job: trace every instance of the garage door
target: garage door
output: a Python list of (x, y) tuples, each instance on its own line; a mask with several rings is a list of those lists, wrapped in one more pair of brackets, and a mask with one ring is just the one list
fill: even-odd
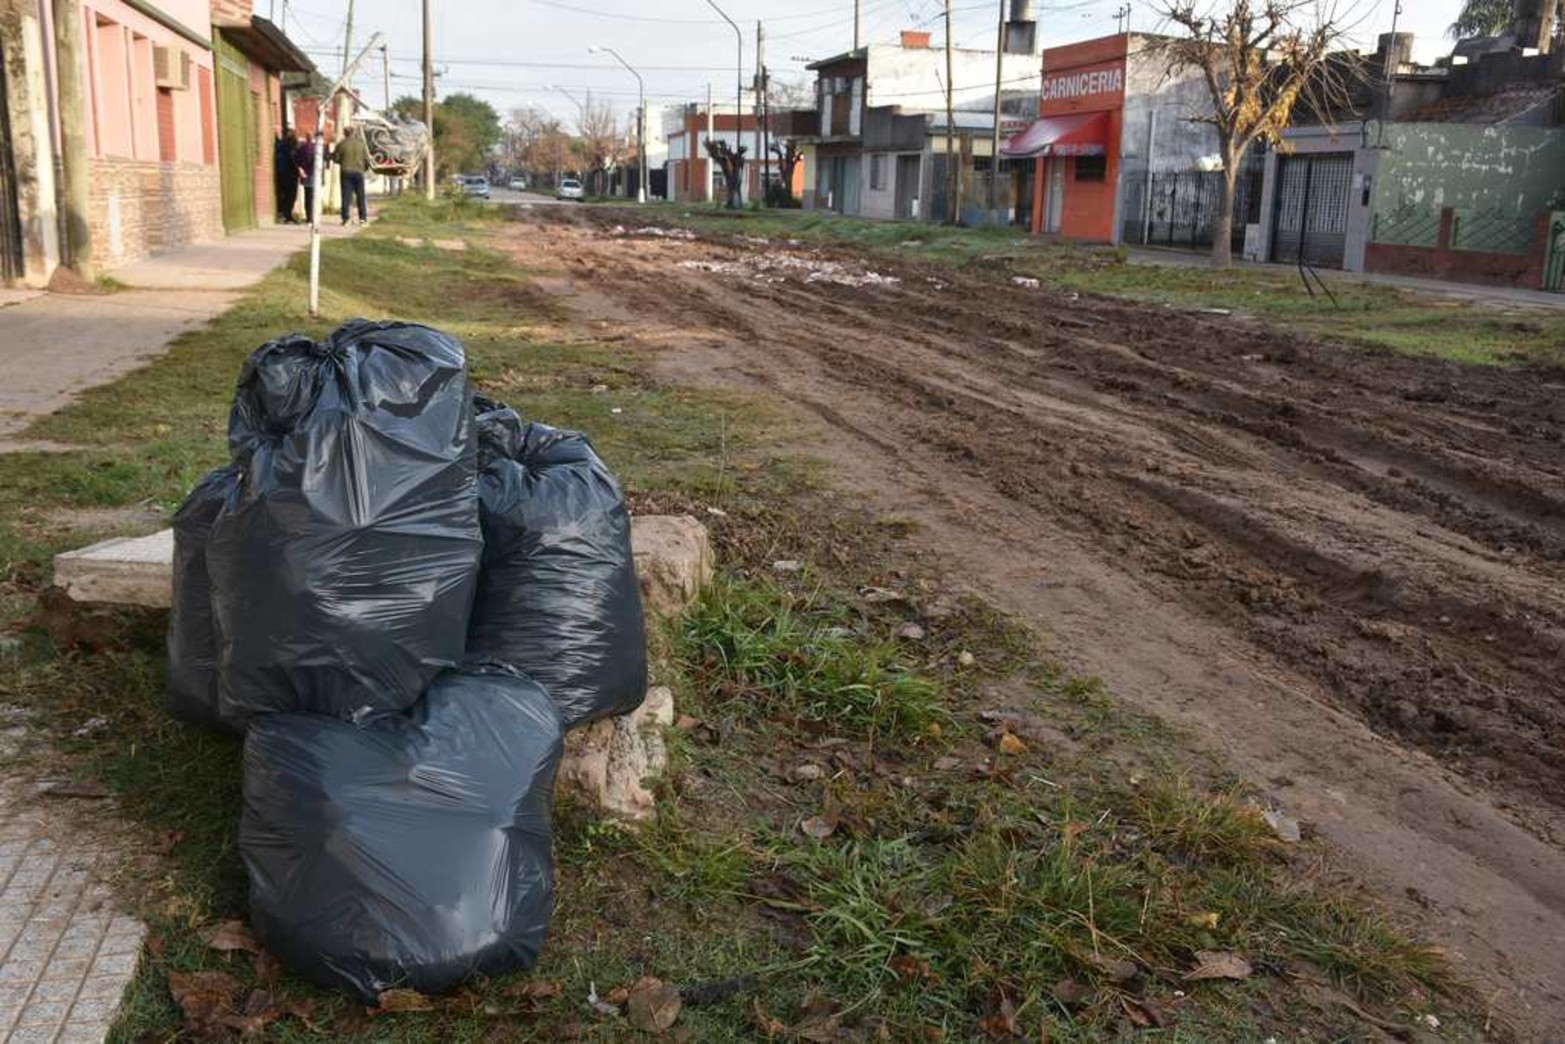
[(1272, 241), (1272, 261), (1294, 263), (1301, 259), (1315, 267), (1342, 268), (1344, 258), (1352, 163), (1352, 153), (1283, 156), (1279, 159), (1278, 182)]
[(255, 227), (254, 183), (253, 174), (258, 152), (256, 122), (245, 57), (220, 34), (215, 38), (220, 182), (224, 228), (229, 233)]

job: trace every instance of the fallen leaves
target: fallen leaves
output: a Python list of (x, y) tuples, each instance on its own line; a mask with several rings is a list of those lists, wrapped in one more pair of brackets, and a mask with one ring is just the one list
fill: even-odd
[(383, 991), (378, 995), (376, 1006), (369, 1012), (373, 1016), (418, 1012), (426, 1012), (436, 1010), (433, 999), (414, 990), (399, 988)]
[(808, 817), (800, 822), (799, 827), (802, 833), (815, 840), (824, 840), (832, 835), (836, 830), (839, 823), (838, 817), (831, 814)]
[(1024, 741), (1009, 731), (1005, 731), (1000, 735), (996, 744), (996, 749), (1002, 754), (1018, 756), (1027, 752), (1028, 748)]
[(170, 970), (166, 976), (171, 997), (183, 1013), (186, 1030), (197, 1037), (208, 1036), (223, 1025), (222, 1020), (230, 1014), (233, 998), (238, 989), (238, 982), (231, 974), (218, 971), (179, 972)]
[(1095, 953), (1086, 958), (1088, 963), (1115, 983), (1125, 983), (1135, 978), (1140, 972), (1139, 966), (1133, 961), (1122, 958), (1115, 958), (1103, 954)]
[(1216, 979), (1245, 980), (1253, 974), (1253, 968), (1249, 961), (1240, 955), (1229, 951), (1197, 951), (1195, 955), (1196, 967), (1184, 975), (1185, 980), (1194, 981)]

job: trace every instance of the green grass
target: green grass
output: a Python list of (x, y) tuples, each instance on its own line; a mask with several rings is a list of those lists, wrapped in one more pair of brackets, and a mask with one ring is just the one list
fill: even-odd
[[(1163, 1012), (1168, 1040), (1347, 1039), (1363, 1028), (1296, 987), (1301, 975), (1339, 986), (1389, 1020), (1437, 1009), (1452, 1038), (1475, 1037), (1442, 960), (1410, 939), (1350, 889), (1320, 877), (1321, 851), (1277, 845), (1235, 783), (1185, 736), (1121, 708), (1100, 684), (1060, 670), (1025, 629), (974, 599), (957, 595), (911, 549), (908, 524), (833, 507), (813, 468), (770, 442), (767, 415), (753, 403), (657, 384), (629, 349), (577, 340), (521, 274), (483, 246), (495, 218), (477, 206), (445, 202), (429, 208), (406, 202), (361, 237), (326, 243), (323, 319), (307, 320), (298, 263), (273, 274), (235, 309), (120, 382), (94, 391), (28, 433), (81, 445), (72, 454), (8, 456), (0, 484), (0, 612), (22, 640), (0, 675), (0, 703), (25, 706), (53, 744), (34, 746), (31, 765), (108, 784), (127, 858), (117, 884), (154, 932), (112, 1040), (174, 1040), (181, 1024), (165, 983), (168, 971), (228, 970), (239, 982), (236, 1003), (258, 986), (313, 1005), (316, 1032), (289, 1018), (269, 1025), (268, 1039), (441, 1041), (627, 1039), (625, 1022), (588, 1013), (584, 998), (650, 974), (707, 993), (680, 1013), (690, 1040), (752, 1040), (781, 1026), (820, 1038), (834, 1019), (849, 1039), (975, 1039), (1004, 1006), (1025, 1036), (1081, 1041), (1128, 1034), (1136, 1004)], [(358, 313), (431, 321), (465, 339), (479, 384), (535, 418), (588, 431), (636, 500), (684, 510), (709, 504), (725, 572), (686, 616), (654, 636), (687, 726), (669, 733), (674, 765), (659, 782), (656, 820), (630, 829), (562, 799), (556, 810), (557, 907), (541, 965), (528, 976), (474, 984), (430, 1013), (370, 1019), (346, 999), (287, 977), (269, 985), (248, 960), (212, 953), (200, 940), (207, 925), (245, 915), (245, 881), (234, 846), (240, 786), (239, 745), (171, 721), (162, 708), (162, 616), (126, 613), (97, 652), (56, 648), (47, 634), (19, 626), (47, 580), (49, 554), (100, 534), (61, 521), (81, 507), (169, 511), (201, 472), (223, 460), (226, 402), (241, 361), (261, 340), (296, 329), (319, 333)], [(1181, 976), (1201, 949), (1244, 952), (1258, 972), (1246, 983), (1187, 983)], [(396, 245), (391, 235), (469, 237), (466, 252)], [(529, 1005), (512, 992), (521, 982), (558, 982), (562, 995)], [(985, 710), (1018, 714), (1018, 748)], [(771, 569), (784, 556), (806, 563), (796, 574)], [(1115, 976), (1117, 960), (1135, 962), (1134, 977)]]
[(1311, 294), (1292, 270), (1238, 268), (1219, 272), (1200, 265), (1131, 263), (1125, 251), (1035, 239), (1015, 229), (970, 229), (921, 223), (875, 221), (795, 211), (733, 212), (669, 204), (658, 211), (672, 221), (710, 233), (744, 235), (827, 244), (928, 263), (995, 268), (1004, 275), (1021, 274), (1080, 291), (1189, 308), (1223, 308), (1278, 324), (1281, 328), (1352, 346), (1482, 365), (1565, 364), (1565, 309), (1534, 308), (1449, 298), (1326, 276), (1338, 301), (1335, 306), (1324, 294)]

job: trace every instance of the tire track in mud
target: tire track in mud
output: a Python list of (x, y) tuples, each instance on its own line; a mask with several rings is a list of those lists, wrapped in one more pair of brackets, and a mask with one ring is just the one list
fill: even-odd
[[(1321, 729), (1350, 739), (1292, 750), (1283, 730), (1248, 738), (1290, 776), (1315, 775), (1325, 794), (1351, 780), (1366, 810), (1320, 808), (1323, 820), (1338, 817), (1336, 839), (1391, 879), (1452, 888), (1439, 929), (1520, 982), (1524, 1003), (1565, 1018), (1565, 647), (1565, 372), (1482, 369), (1343, 350), (1243, 322), (1052, 291), (1019, 291), (997, 276), (862, 259), (843, 251), (796, 251), (900, 276), (895, 286), (753, 281), (679, 267), (691, 258), (743, 261), (755, 245), (627, 240), (607, 235), (596, 215), (535, 226), (593, 294), (612, 298), (639, 323), (693, 334), (684, 350), (657, 339), (673, 370), (700, 381), (748, 381), (805, 407), (879, 460), (839, 459), (839, 469), (903, 506), (928, 500), (934, 541), (1026, 607), (1054, 604), (1027, 587), (1069, 540), (1065, 571), (1121, 595), (1121, 618), (1069, 620), (1071, 642), (1107, 655), (1167, 630), (1164, 656), (1189, 660), (1154, 684), (1209, 693), (1231, 663), (1246, 663), (1251, 687), (1276, 677), (1270, 714), (1309, 734), (1309, 703), (1275, 703), (1297, 688), (1243, 650), (1258, 649), (1308, 681), (1317, 695), (1394, 744), (1377, 749), (1341, 722)], [(1217, 652), (1178, 624), (1185, 611), (1241, 641)], [(1234, 720), (1264, 732), (1267, 720), (1252, 713)], [(1434, 764), (1458, 774), (1435, 787)], [(1459, 889), (1488, 898), (1462, 907)], [(1357, 836), (1378, 829), (1395, 841)]]

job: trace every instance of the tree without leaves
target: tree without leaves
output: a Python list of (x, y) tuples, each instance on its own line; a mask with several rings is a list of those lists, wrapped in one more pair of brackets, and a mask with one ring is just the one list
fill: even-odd
[(1218, 137), (1223, 179), (1214, 223), (1213, 267), (1230, 268), (1234, 201), (1239, 166), (1257, 140), (1277, 145), (1298, 111), (1323, 121), (1352, 106), (1354, 85), (1364, 82), (1362, 63), (1345, 50), (1345, 37), (1353, 27), (1333, 0), (1163, 0), (1158, 12), (1181, 35), (1164, 39), (1155, 45), (1166, 57), (1170, 70), (1199, 68), (1210, 93), (1211, 112), (1192, 117), (1194, 121), (1213, 125)]
[(593, 190), (596, 194), (603, 195), (607, 171), (611, 170), (622, 153), (622, 141), (616, 116), (610, 102), (596, 103), (589, 91), (583, 104), (580, 130), (589, 169), (589, 176), (595, 179)]
[(803, 158), (797, 142), (791, 139), (775, 140), (771, 146), (772, 153), (776, 155), (778, 163), (778, 181), (776, 187), (778, 197), (772, 204), (788, 207), (795, 207), (799, 205), (792, 192), (792, 188), (794, 172)]
[(707, 153), (723, 175), (728, 195), (728, 207), (736, 210), (742, 207), (741, 185), (747, 147), (742, 144), (733, 149), (723, 139), (708, 139), (704, 142)]

